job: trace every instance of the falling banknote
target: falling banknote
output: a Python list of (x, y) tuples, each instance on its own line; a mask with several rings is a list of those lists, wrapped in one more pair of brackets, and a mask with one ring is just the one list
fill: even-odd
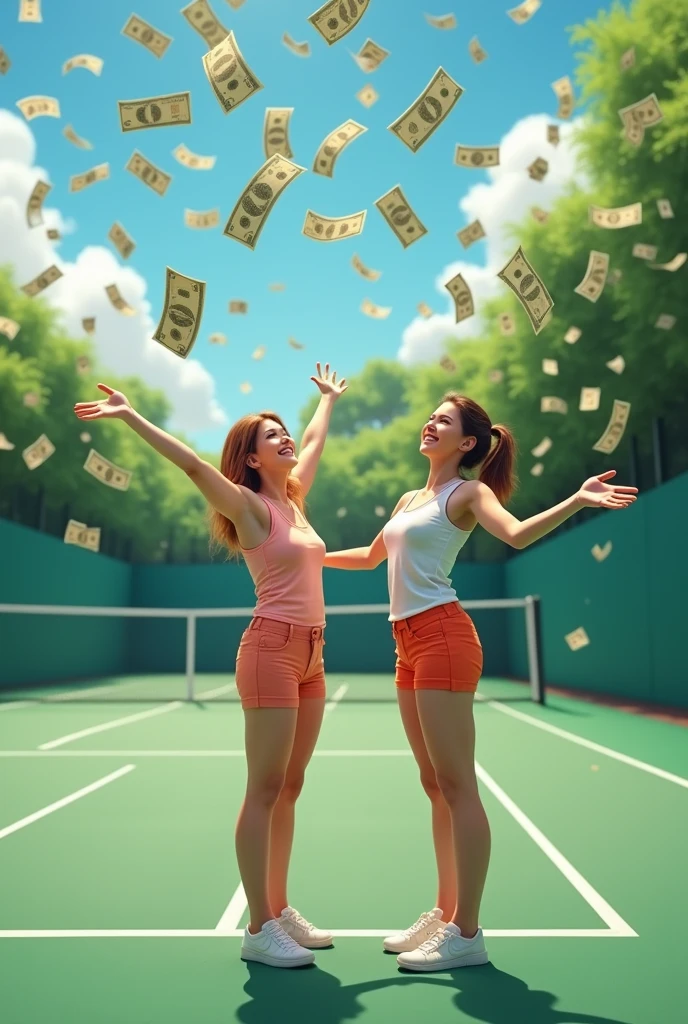
[(537, 11), (541, 5), (541, 0), (525, 0), (520, 5), (506, 12), (511, 19), (517, 24), (525, 24)]
[(568, 408), (566, 401), (556, 396), (542, 396), (541, 399), (540, 411), (544, 413), (549, 412), (554, 412), (562, 414), (567, 414)]
[(83, 468), (102, 483), (121, 491), (127, 491), (132, 477), (132, 471), (128, 471), (117, 466), (102, 456), (93, 449), (91, 449), (84, 464)]
[(177, 161), (187, 168), (197, 170), (209, 170), (214, 167), (216, 160), (216, 156), (203, 156), (195, 154), (189, 150), (185, 145), (181, 144), (171, 153)]
[(356, 27), (368, 7), (370, 0), (329, 0), (308, 18), (312, 25), (317, 30), (328, 45), (332, 45), (351, 31)]
[(379, 306), (367, 299), (364, 299), (360, 308), (364, 314), (374, 319), (386, 319), (392, 311), (392, 307), (385, 307)]
[(136, 243), (128, 234), (121, 224), (114, 222), (108, 233), (108, 237), (115, 246), (123, 259), (128, 259), (136, 247)]
[(43, 223), (42, 207), (44, 199), (53, 186), (39, 179), (34, 187), (28, 201), (27, 205), (26, 216), (29, 227), (35, 227)]
[(615, 208), (601, 208), (593, 205), (589, 206), (589, 221), (599, 227), (610, 229), (618, 229), (636, 225), (642, 223), (642, 202), (637, 202), (623, 207)]
[(265, 113), (263, 132), (263, 144), (265, 155), (268, 159), (277, 153), (291, 160), (293, 154), (289, 140), (289, 126), (294, 107), (285, 108), (267, 107)]
[(313, 172), (332, 178), (335, 162), (343, 150), (347, 146), (356, 138), (367, 131), (366, 127), (353, 120), (349, 119), (328, 135), (321, 144), (314, 159)]
[(347, 216), (332, 218), (320, 215), (311, 210), (307, 210), (302, 233), (312, 239), (324, 242), (331, 242), (361, 234), (365, 222), (366, 214), (365, 210)]
[(605, 560), (612, 551), (612, 541), (608, 540), (603, 547), (596, 543), (592, 548), (591, 552), (598, 563)]
[(568, 119), (572, 114), (575, 104), (575, 100), (572, 83), (569, 77), (565, 76), (552, 83), (552, 87), (559, 101), (557, 116), (561, 119)]
[(64, 538), (64, 542), (95, 552), (99, 551), (101, 531), (99, 527), (89, 527), (85, 524), (69, 518), (65, 531)]
[(106, 163), (98, 165), (86, 172), (70, 177), (69, 186), (69, 191), (73, 193), (79, 192), (89, 186), (109, 178), (109, 164)]
[(93, 149), (93, 144), (84, 138), (80, 137), (74, 130), (72, 126), (68, 123), (63, 130), (62, 134), (71, 143), (79, 148), (87, 150)]
[(2, 334), (10, 340), (14, 340), (20, 329), (20, 324), (8, 317), (0, 316), (0, 333)]
[(104, 61), (96, 56), (88, 54), (79, 54), (69, 59), (63, 64), (62, 71), (63, 76), (76, 68), (84, 68), (98, 77), (101, 73)]
[(469, 287), (461, 273), (458, 273), (444, 285), (451, 295), (454, 301), (455, 307), (455, 322), (458, 323), (474, 314), (474, 304), (472, 294)]
[(500, 153), (499, 146), (474, 147), (468, 146), (456, 145), (454, 163), (459, 166), (463, 166), (471, 168), (482, 168), (500, 165)]
[(424, 143), (446, 118), (464, 91), (462, 87), (447, 74), (440, 66), (423, 92), (399, 118), (387, 127), (413, 152), (417, 152)]
[(125, 168), (160, 196), (164, 195), (172, 180), (171, 176), (162, 171), (145, 158), (140, 152), (134, 151)]
[(63, 276), (62, 272), (56, 265), (52, 265), (31, 281), (21, 287), (21, 290), (28, 296), (33, 297), (43, 291), (57, 280)]
[(544, 456), (552, 448), (552, 440), (546, 436), (531, 450), (531, 454), (538, 458), (538, 459)]
[(56, 451), (54, 446), (44, 433), (34, 442), (22, 451), (22, 457), (29, 470), (34, 470), (40, 466)]
[(254, 249), (266, 221), (276, 201), (285, 189), (305, 168), (295, 164), (279, 153), (274, 153), (256, 173), (245, 188), (231, 213), (223, 231), (224, 235), (233, 238), (250, 248)]
[(613, 410), (608, 424), (600, 439), (592, 446), (593, 450), (608, 454), (614, 451), (618, 445), (624, 433), (629, 416), (631, 407), (630, 403), (619, 400), (614, 400)]
[(405, 249), (427, 233), (427, 229), (410, 207), (406, 198), (400, 186), (396, 186), (374, 202), (376, 206)]
[(118, 101), (119, 116), (122, 131), (127, 132), (157, 127), (180, 125), (187, 125), (192, 124), (190, 92), (179, 93), (124, 101)]
[(61, 117), (59, 102), (55, 97), (43, 96), (36, 95), (23, 98), (19, 100), (16, 104), (28, 122), (37, 117), (44, 116), (48, 116), (57, 118)]
[(107, 285), (105, 290), (112, 306), (125, 316), (131, 316), (135, 315), (135, 309), (129, 305), (121, 295), (116, 284)]
[(158, 58), (163, 56), (172, 40), (172, 38), (164, 34), (136, 15), (132, 14), (122, 30), (122, 34), (144, 46), (150, 52)]
[(232, 110), (263, 88), (262, 84), (248, 66), (238, 46), (233, 32), (232, 31), (202, 58), (205, 72), (217, 99), (225, 114)]
[(485, 232), (480, 221), (476, 219), (465, 228), (458, 231), (457, 236), (464, 250), (477, 241), (486, 236)]
[(598, 300), (605, 286), (610, 260), (609, 254), (592, 250), (590, 250), (588, 265), (584, 278), (574, 290), (578, 294), (593, 302)]
[(570, 633), (565, 635), (565, 639), (572, 652), (590, 644), (590, 641), (588, 635), (583, 627), (579, 627)]
[(188, 209), (184, 209), (184, 221), (187, 226), (193, 229), (208, 229), (216, 227), (219, 224), (220, 214), (218, 207), (207, 211), (196, 211)]
[(224, 27), (216, 16), (207, 0), (195, 0), (180, 11), (189, 24), (204, 40), (211, 49), (221, 43), (228, 34), (228, 30)]
[(367, 267), (355, 253), (351, 260), (351, 264), (358, 274), (369, 281), (376, 281), (382, 276), (382, 271), (372, 269)]
[(372, 72), (378, 69), (382, 62), (390, 55), (390, 51), (387, 50), (375, 43), (372, 39), (368, 38), (357, 54), (351, 54), (361, 70), (366, 73)]
[(595, 411), (599, 408), (601, 392), (600, 387), (582, 387), (579, 402), (579, 411)]
[(171, 351), (183, 358), (187, 357), (196, 339), (200, 326), (203, 311), (205, 291), (205, 283), (183, 275), (167, 266), (165, 301), (162, 315), (153, 337)]
[(528, 315), (535, 334), (539, 333), (552, 309), (554, 304), (543, 282), (525, 256), (520, 245), (516, 252), (498, 274), (499, 278), (503, 280), (512, 290)]

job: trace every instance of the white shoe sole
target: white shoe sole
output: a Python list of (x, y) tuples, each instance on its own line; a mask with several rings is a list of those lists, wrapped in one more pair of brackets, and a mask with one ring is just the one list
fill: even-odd
[(333, 945), (333, 940), (331, 937), (324, 940), (316, 940), (305, 942), (307, 941), (296, 940), (303, 948), (314, 949), (326, 948)]
[(241, 953), (241, 960), (259, 962), (273, 967), (282, 968), (291, 968), (305, 966), (314, 962), (315, 958), (313, 954), (309, 954), (296, 958), (276, 958), (256, 950), (247, 949), (242, 946)]
[(432, 936), (436, 932), (429, 932), (422, 938), (418, 938), (411, 940), (406, 940), (403, 942), (393, 942), (391, 937), (383, 940), (383, 949), (388, 952), (397, 953), (411, 952), (417, 949), (422, 943)]
[(489, 962), (488, 951), (482, 951), (444, 961), (441, 963), (419, 963), (411, 964), (398, 960), (399, 965), (405, 969), (410, 970), (424, 972), (450, 970), (467, 966), (483, 965)]

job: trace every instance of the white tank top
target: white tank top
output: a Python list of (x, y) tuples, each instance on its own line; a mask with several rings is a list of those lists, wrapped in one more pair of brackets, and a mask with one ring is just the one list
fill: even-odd
[(472, 532), (460, 530), (447, 518), (446, 507), (451, 493), (464, 482), (454, 479), (436, 495), (412, 510), (407, 509), (418, 492), (407, 502), (405, 507), (387, 522), (382, 531), (388, 559), (388, 582), (390, 601), (389, 621), (396, 621), (422, 612), (430, 608), (458, 600), (448, 576), (459, 553)]

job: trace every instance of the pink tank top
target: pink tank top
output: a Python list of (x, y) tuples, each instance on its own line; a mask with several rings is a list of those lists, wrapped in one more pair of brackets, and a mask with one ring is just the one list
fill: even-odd
[(270, 531), (266, 541), (255, 547), (241, 550), (254, 583), (257, 602), (254, 614), (298, 625), (325, 626), (324, 597), (322, 575), (326, 545), (292, 503), (295, 525), (290, 522), (282, 510), (263, 494), (258, 494), (268, 505), (270, 517)]

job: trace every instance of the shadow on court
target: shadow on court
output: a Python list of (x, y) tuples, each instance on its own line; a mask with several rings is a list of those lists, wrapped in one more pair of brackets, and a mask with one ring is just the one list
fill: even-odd
[[(395, 976), (344, 986), (338, 978), (315, 965), (298, 969), (274, 969), (261, 964), (246, 962), (250, 977), (243, 988), (250, 1000), (238, 1008), (234, 1018), (244, 1024), (263, 1024), (267, 1021), (315, 1021), (319, 1024), (331, 1024), (364, 1018), (370, 1012), (359, 997), (386, 988), (423, 984), (443, 987), (454, 991), (453, 1001), (458, 1019), (479, 1021), (489, 1024), (631, 1024), (620, 1019), (555, 1008), (559, 998), (551, 992), (530, 989), (523, 980), (495, 968), (493, 964), (455, 970), (450, 980), (430, 974), (412, 974), (397, 967)], [(404, 1015), (396, 999), (383, 1013), (382, 1019), (403, 1023)], [(427, 1008), (430, 1018), (438, 1021), (436, 1004)], [(416, 1019), (417, 1011), (409, 1007), (409, 1019)], [(449, 1018), (443, 1014), (442, 1024), (447, 1024)]]

